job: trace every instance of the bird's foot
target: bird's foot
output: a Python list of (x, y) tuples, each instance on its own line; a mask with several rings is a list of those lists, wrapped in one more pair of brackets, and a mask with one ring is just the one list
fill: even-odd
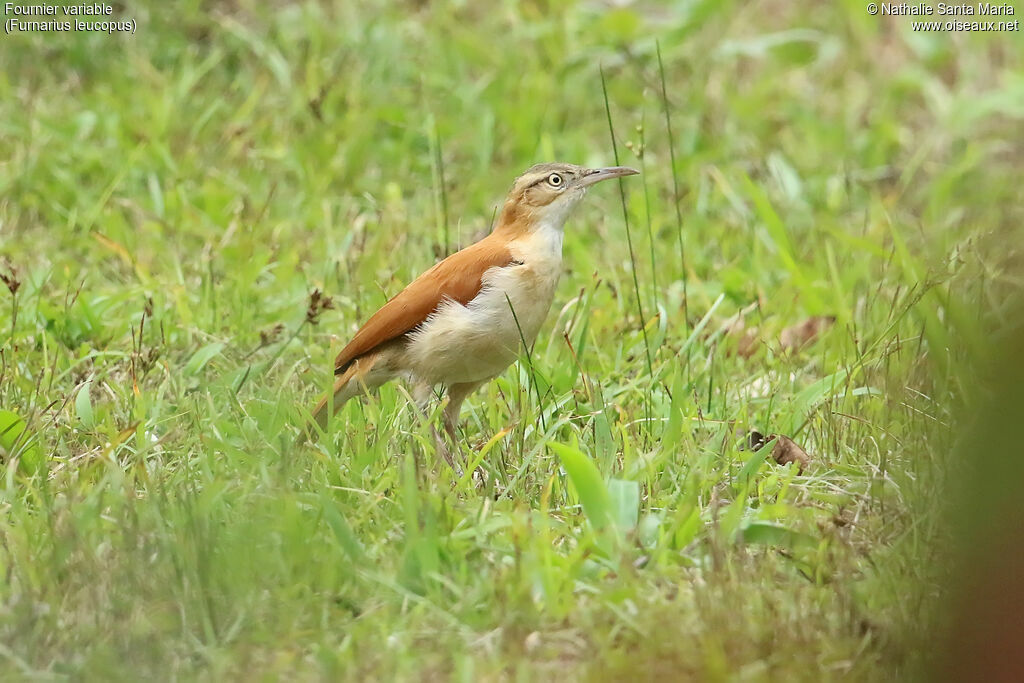
[(432, 428), (432, 432), (437, 450), (453, 470), (457, 478), (460, 479), (464, 476), (464, 470), (456, 461), (450, 448), (436, 428)]

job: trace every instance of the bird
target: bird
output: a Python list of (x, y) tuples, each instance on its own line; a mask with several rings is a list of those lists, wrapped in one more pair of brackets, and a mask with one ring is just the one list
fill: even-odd
[[(453, 443), (457, 443), (456, 429), (462, 404), (472, 392), (507, 369), (535, 339), (550, 309), (562, 268), (562, 251), (565, 222), (591, 186), (602, 181), (637, 174), (635, 169), (623, 166), (588, 168), (568, 163), (539, 163), (516, 177), (491, 232), (479, 241), (451, 255), (431, 267), (369, 317), (335, 358), (333, 389), (319, 401), (311, 414), (321, 429), (326, 431), (328, 416), (358, 394), (371, 393), (388, 381), (403, 377), (411, 382), (413, 400), (424, 407), (439, 385), (446, 391), (448, 400), (442, 414), (444, 428)], [(433, 432), (445, 460), (456, 466), (435, 428)]]

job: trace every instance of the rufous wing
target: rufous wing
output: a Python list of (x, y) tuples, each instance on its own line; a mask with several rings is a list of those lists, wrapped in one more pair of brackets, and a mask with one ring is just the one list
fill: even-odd
[(343, 373), (354, 360), (411, 331), (423, 322), (447, 298), (464, 305), (476, 297), (482, 286), (483, 275), (489, 268), (507, 266), (514, 262), (506, 239), (493, 233), (481, 241), (446, 258), (422, 274), (369, 318), (337, 356), (335, 363), (335, 374)]

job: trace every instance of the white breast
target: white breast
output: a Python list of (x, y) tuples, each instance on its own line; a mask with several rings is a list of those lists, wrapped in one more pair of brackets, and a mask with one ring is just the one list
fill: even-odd
[(540, 226), (529, 234), (510, 245), (513, 257), (523, 264), (491, 268), (484, 274), (481, 292), (466, 307), (452, 300), (442, 304), (412, 336), (407, 352), (414, 375), (430, 384), (448, 384), (483, 381), (500, 374), (517, 358), (522, 341), (532, 345), (549, 311), (561, 269), (562, 233), (558, 228)]

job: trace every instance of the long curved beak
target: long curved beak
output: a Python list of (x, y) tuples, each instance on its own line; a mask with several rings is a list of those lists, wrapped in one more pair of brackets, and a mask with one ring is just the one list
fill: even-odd
[(579, 182), (581, 187), (587, 187), (601, 181), (614, 178), (638, 174), (640, 172), (630, 167), (617, 166), (590, 170), (581, 178)]

